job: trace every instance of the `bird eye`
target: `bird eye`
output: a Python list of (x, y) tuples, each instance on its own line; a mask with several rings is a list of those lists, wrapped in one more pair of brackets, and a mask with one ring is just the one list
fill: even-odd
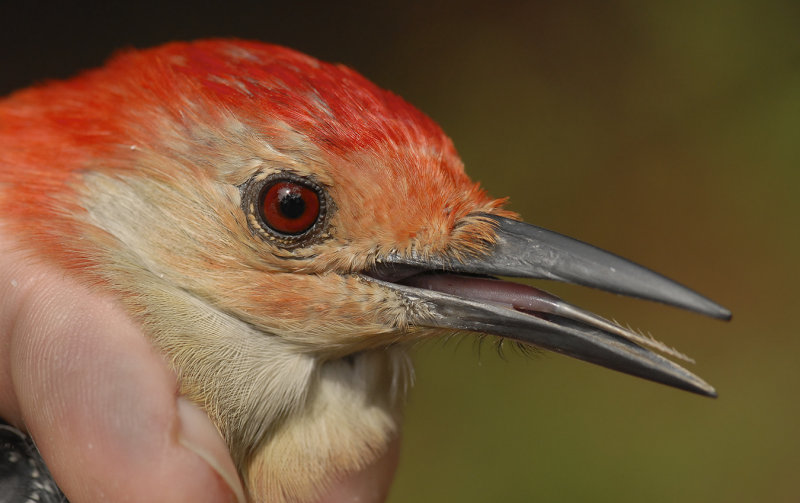
[(277, 180), (272, 183), (265, 185), (261, 192), (259, 200), (259, 211), (264, 224), (277, 233), (295, 236), (302, 234), (307, 231), (316, 223), (320, 216), (320, 198), (315, 189), (304, 184), (291, 180)]
[(241, 198), (241, 208), (245, 214), (248, 226), (253, 233), (263, 239), (286, 249), (292, 249), (306, 246), (330, 237), (329, 223), (331, 214), (335, 208), (323, 185), (319, 183), (311, 176), (302, 176), (292, 172), (284, 171), (265, 176), (257, 174), (239, 187)]

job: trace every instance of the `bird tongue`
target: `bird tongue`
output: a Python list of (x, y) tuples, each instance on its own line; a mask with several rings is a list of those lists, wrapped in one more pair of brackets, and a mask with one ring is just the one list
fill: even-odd
[(522, 284), (489, 278), (440, 273), (421, 273), (400, 281), (401, 284), (445, 293), (468, 299), (487, 302), (531, 313), (543, 313), (556, 314), (558, 304), (563, 302), (558, 297), (541, 290)]
[(630, 341), (687, 361), (694, 362), (691, 358), (656, 340), (619, 325), (593, 313), (569, 304), (553, 294), (527, 285), (485, 277), (466, 276), (446, 273), (422, 273), (401, 279), (398, 283), (413, 287), (435, 291), (471, 300), (489, 303), (505, 307), (557, 323), (558, 318), (564, 318), (620, 336)]

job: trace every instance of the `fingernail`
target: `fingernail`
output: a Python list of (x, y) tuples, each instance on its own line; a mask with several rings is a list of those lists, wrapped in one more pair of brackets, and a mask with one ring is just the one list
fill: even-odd
[[(230, 488), (239, 503), (246, 503), (244, 491), (236, 469), (222, 440), (219, 433), (202, 410), (185, 398), (179, 397), (177, 401), (177, 410), (181, 425), (178, 440), (181, 445), (195, 453), (211, 467)], [(208, 439), (213, 436), (220, 438), (220, 442), (209, 445)]]

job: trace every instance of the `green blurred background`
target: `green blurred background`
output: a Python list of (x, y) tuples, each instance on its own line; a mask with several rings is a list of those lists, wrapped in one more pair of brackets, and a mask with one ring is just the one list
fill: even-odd
[(530, 222), (578, 237), (637, 261), (681, 281), (733, 309), (734, 321), (726, 324), (669, 308), (580, 288), (547, 283), (544, 287), (579, 305), (642, 328), (696, 358), (694, 370), (718, 388), (720, 399), (706, 399), (547, 353), (528, 358), (509, 350), (503, 360), (490, 343), (479, 348), (472, 338), (424, 345), (417, 349), (417, 384), (408, 405), (403, 456), (390, 502), (589, 501), (707, 502), (800, 501), (800, 407), (798, 400), (800, 339), (797, 328), (800, 239), (800, 141), (800, 2), (507, 2), (486, 6), (486, 2), (240, 3), (139, 3), (86, 6), (32, 2), (0, 6), (4, 27), (0, 36), (0, 90), (4, 93), (43, 79), (66, 76), (101, 63), (116, 48), (211, 36), (238, 36), (286, 44), (327, 60), (344, 62), (425, 110), (452, 136), (471, 174), (497, 196), (510, 196), (510, 206)]

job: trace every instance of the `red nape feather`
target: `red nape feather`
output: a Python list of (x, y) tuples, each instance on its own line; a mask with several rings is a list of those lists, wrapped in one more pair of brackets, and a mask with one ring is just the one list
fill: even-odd
[[(452, 150), (449, 140), (435, 123), (401, 98), (376, 86), (345, 66), (324, 63), (284, 47), (253, 42), (228, 40), (206, 40), (189, 43), (171, 43), (151, 50), (119, 52), (105, 67), (86, 72), (68, 81), (51, 83), (18, 92), (0, 103), (0, 134), (23, 139), (27, 145), (44, 144), (57, 140), (66, 147), (63, 154), (69, 154), (71, 144), (80, 147), (79, 157), (103, 158), (103, 150), (112, 148), (130, 138), (129, 126), (136, 114), (155, 102), (177, 117), (185, 112), (186, 99), (227, 109), (243, 118), (278, 120), (305, 134), (320, 147), (341, 154), (380, 146), (387, 143), (421, 146), (429, 144)], [(57, 165), (73, 169), (81, 164), (71, 160)], [(17, 151), (15, 161), (28, 162)], [(32, 151), (33, 160), (40, 161)]]
[(157, 92), (161, 91), (166, 102), (178, 100), (179, 96), (168, 94), (173, 93), (192, 95), (224, 106), (240, 116), (256, 118), (265, 116), (285, 122), (295, 130), (302, 131), (320, 147), (342, 153), (376, 147), (384, 143), (449, 145), (449, 141), (436, 123), (399, 97), (378, 87), (348, 67), (321, 62), (301, 53), (283, 47), (247, 41), (212, 40), (189, 43), (173, 43), (153, 50), (120, 54), (109, 66), (111, 80), (132, 79)]
[(379, 88), (355, 72), (343, 66), (324, 63), (287, 48), (254, 42), (226, 40), (209, 40), (189, 43), (173, 43), (150, 50), (120, 52), (105, 67), (86, 72), (68, 81), (50, 83), (15, 93), (0, 103), (0, 162), (30, 167), (35, 171), (45, 165), (48, 178), (57, 170), (79, 170), (93, 159), (107, 159), (119, 146), (148, 143), (147, 127), (157, 132), (157, 124), (146, 123), (156, 113), (167, 114), (180, 123), (183, 115), (191, 113), (190, 105), (205, 108), (207, 113), (228, 111), (257, 129), (267, 129), (277, 120), (300, 132), (322, 149), (343, 156), (350, 152), (394, 146), (398, 148), (411, 146), (422, 151), (432, 149), (446, 156), (456, 156), (451, 142), (434, 122), (398, 96)]

